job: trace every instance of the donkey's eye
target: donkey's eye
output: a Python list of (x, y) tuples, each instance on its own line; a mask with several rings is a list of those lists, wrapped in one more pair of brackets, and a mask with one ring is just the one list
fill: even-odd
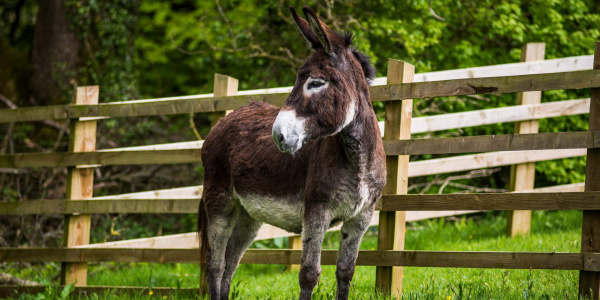
[(324, 85), (326, 83), (322, 81), (311, 81), (308, 85), (307, 89), (312, 89), (320, 87)]
[(321, 78), (309, 77), (304, 84), (303, 91), (305, 96), (309, 96), (315, 93), (317, 93), (325, 89), (328, 85), (328, 81), (325, 81), (327, 80)]

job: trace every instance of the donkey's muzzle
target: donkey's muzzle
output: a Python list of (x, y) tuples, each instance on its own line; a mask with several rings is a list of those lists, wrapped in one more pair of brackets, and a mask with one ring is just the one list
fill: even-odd
[(273, 125), (272, 136), (275, 144), (280, 151), (293, 154), (301, 148), (305, 137), (304, 126), (304, 120), (297, 118), (294, 111), (286, 110), (282, 110), (278, 115)]
[(293, 153), (297, 151), (300, 147), (302, 145), (298, 145), (299, 140), (297, 136), (292, 135), (290, 136), (286, 139), (282, 133), (274, 129), (272, 135), (274, 141), (276, 145), (281, 152), (289, 153)]

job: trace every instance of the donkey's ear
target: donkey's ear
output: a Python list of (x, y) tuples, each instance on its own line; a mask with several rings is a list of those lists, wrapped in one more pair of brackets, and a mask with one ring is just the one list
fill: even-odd
[(337, 36), (337, 34), (321, 21), (319, 19), (311, 8), (307, 6), (304, 6), (303, 11), (307, 19), (309, 24), (312, 31), (323, 47), (327, 54), (331, 56), (336, 56), (336, 52), (342, 49), (337, 49), (345, 43)]
[(309, 23), (305, 20), (299, 17), (295, 9), (291, 5), (289, 8), (296, 25), (308, 48), (311, 50), (321, 47), (320, 46), (319, 42), (314, 34), (311, 30)]

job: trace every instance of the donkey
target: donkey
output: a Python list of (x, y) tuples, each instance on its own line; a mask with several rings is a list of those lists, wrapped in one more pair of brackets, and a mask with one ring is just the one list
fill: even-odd
[(300, 299), (310, 299), (321, 273), (320, 262), (321, 248), (325, 233), (331, 227), (343, 222), (336, 274), (337, 284), (337, 299), (348, 299), (350, 280), (353, 276), (360, 242), (370, 223), (375, 205), (381, 196), (386, 177), (385, 156), (376, 118), (371, 104), (368, 83), (374, 77), (374, 70), (367, 57), (352, 47), (352, 36), (338, 34), (323, 23), (310, 8), (305, 6), (303, 11), (307, 20), (300, 18), (291, 6), (290, 11), (303, 38), (312, 53), (298, 71), (294, 87), (282, 108), (259, 102), (240, 108), (219, 121), (206, 138), (201, 157), (205, 169), (204, 188), (199, 208), (198, 223), (202, 254), (201, 261), (205, 262), (210, 299), (227, 299), (233, 275), (243, 254), (255, 237), (260, 226), (264, 222), (294, 233), (301, 233), (303, 246), (299, 276)]

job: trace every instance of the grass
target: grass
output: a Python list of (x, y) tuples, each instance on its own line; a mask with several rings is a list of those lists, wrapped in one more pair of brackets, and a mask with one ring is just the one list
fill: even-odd
[[(473, 217), (457, 219), (450, 221), (443, 219), (428, 220), (409, 224), (406, 235), (406, 249), (427, 250), (566, 252), (580, 252), (581, 212), (573, 211), (533, 211), (531, 236), (512, 239), (505, 237), (505, 213), (491, 212), (479, 214)], [(577, 299), (578, 271), (544, 270), (463, 269), (449, 268), (421, 268), (412, 267), (404, 269), (402, 299)], [(196, 287), (199, 280), (198, 266), (189, 264), (105, 263), (90, 265), (88, 284), (93, 285), (173, 287)], [(235, 276), (232, 293), (238, 299), (296, 299), (299, 292), (297, 272), (285, 271), (285, 265), (241, 265)], [(356, 270), (351, 291), (351, 299), (389, 299), (374, 292), (375, 268), (358, 266)], [(45, 264), (25, 270), (11, 269), (13, 275), (38, 281), (47, 282), (58, 274), (59, 264)], [(324, 266), (320, 280), (312, 299), (335, 299), (335, 266)], [(135, 295), (121, 296), (109, 291), (105, 294), (89, 296), (85, 299), (162, 299), (154, 295)], [(361, 249), (375, 249), (377, 238), (376, 228), (365, 234)], [(336, 249), (339, 241), (339, 232), (332, 232), (327, 235), (323, 249)]]

